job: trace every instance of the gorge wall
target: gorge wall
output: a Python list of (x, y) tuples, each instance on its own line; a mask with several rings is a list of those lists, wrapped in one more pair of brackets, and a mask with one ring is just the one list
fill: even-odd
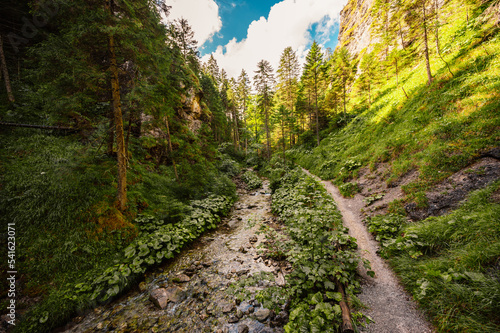
[(346, 47), (347, 49), (352, 55), (357, 54), (370, 45), (372, 41), (370, 28), (372, 24), (372, 20), (371, 11), (374, 0), (349, 0), (340, 13), (340, 17), (339, 42), (337, 47)]

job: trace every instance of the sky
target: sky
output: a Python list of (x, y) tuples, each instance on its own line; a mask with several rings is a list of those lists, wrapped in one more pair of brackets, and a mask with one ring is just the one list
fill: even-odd
[(284, 0), (280, 1), (270, 0), (165, 0), (167, 5), (172, 6), (170, 14), (166, 20), (174, 20), (182, 17), (187, 19), (195, 34), (197, 40), (202, 61), (206, 62), (212, 53), (220, 68), (224, 68), (230, 77), (238, 78), (243, 68), (252, 79), (258, 62), (263, 59), (268, 60), (276, 71), (278, 67), (280, 56), (285, 48), (290, 46), (296, 52), (300, 62), (303, 63), (308, 50), (314, 39), (323, 47), (334, 49), (337, 43), (339, 24), (339, 13), (348, 0)]

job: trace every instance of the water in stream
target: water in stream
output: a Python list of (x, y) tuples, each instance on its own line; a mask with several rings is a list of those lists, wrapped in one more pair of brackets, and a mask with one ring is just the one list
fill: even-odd
[[(189, 248), (178, 255), (176, 259), (149, 273), (137, 288), (112, 303), (95, 309), (86, 315), (76, 318), (62, 331), (67, 332), (228, 332), (283, 332), (283, 328), (275, 327), (274, 313), (262, 307), (252, 296), (241, 302), (228, 292), (228, 287), (239, 280), (263, 272), (272, 273), (279, 277), (278, 270), (273, 264), (259, 256), (256, 248), (264, 236), (255, 234), (262, 223), (269, 223), (271, 219), (270, 196), (268, 182), (264, 182), (264, 188), (252, 191), (238, 189), (239, 199), (229, 216), (223, 220), (221, 225), (216, 231), (204, 236)], [(162, 310), (150, 300), (150, 293), (159, 288), (165, 288), (169, 294), (170, 303)], [(262, 281), (257, 286), (246, 288), (253, 295), (257, 290), (276, 282)]]

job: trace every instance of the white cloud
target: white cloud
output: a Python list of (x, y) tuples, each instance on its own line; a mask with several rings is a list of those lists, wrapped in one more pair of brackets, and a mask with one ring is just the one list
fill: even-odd
[[(332, 28), (339, 20), (339, 13), (348, 0), (284, 0), (274, 5), (271, 9), (267, 19), (263, 17), (251, 23), (247, 31), (247, 37), (239, 42), (235, 39), (228, 42), (225, 47), (219, 46), (213, 54), (220, 67), (225, 69), (230, 77), (238, 77), (243, 68), (252, 78), (258, 62), (263, 59), (268, 60), (276, 71), (279, 64), (279, 59), (282, 52), (286, 47), (291, 46), (302, 61), (307, 53), (306, 47), (312, 42), (311, 37), (308, 31), (312, 25), (317, 23), (316, 31), (318, 43), (323, 44), (327, 42)], [(206, 61), (210, 55), (205, 55), (202, 60)]]
[(222, 22), (219, 13), (219, 8), (214, 0), (166, 0), (165, 3), (170, 6), (172, 6), (169, 16), (167, 17), (167, 21), (172, 21), (181, 17), (187, 19), (194, 32), (197, 41), (199, 46), (203, 45), (206, 41), (211, 39), (215, 33), (219, 32), (222, 27)]

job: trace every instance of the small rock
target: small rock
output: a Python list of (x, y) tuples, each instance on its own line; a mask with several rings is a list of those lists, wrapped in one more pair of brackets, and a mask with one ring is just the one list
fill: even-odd
[(248, 252), (247, 251), (242, 245), (239, 249), (239, 253), (240, 252), (244, 254)]
[(249, 314), (253, 313), (255, 309), (254, 308), (253, 306), (250, 306), (247, 311), (248, 311)]
[(223, 313), (227, 313), (231, 312), (234, 308), (234, 305), (230, 303), (224, 303), (221, 305), (221, 309)]
[(237, 323), (239, 321), (239, 317), (238, 319), (235, 315), (230, 315), (228, 319), (228, 322), (231, 323)]
[(209, 262), (203, 262), (202, 265), (206, 268), (210, 267), (211, 265), (211, 263)]
[(236, 318), (237, 316), (240, 320), (243, 316), (243, 312), (239, 309), (237, 309), (236, 314)]
[(174, 286), (167, 289), (166, 290), (167, 296), (169, 300), (175, 303), (179, 302), (182, 299), (183, 295), (183, 290), (180, 288), (176, 286)]
[(268, 309), (262, 308), (258, 310), (254, 313), (254, 314), (257, 320), (261, 322), (265, 321), (268, 318), (270, 314), (270, 310)]
[(241, 304), (241, 299), (240, 301), (237, 297), (235, 300), (235, 305), (238, 306)]
[(238, 327), (238, 333), (248, 333), (249, 331), (249, 327), (247, 325), (243, 324), (239, 324)]
[(254, 235), (250, 237), (249, 242), (252, 243), (256, 243), (258, 241), (258, 237), (255, 235)]
[(104, 326), (102, 322), (101, 322), (97, 324), (96, 327), (97, 330), (102, 330)]
[(200, 315), (200, 319), (203, 321), (204, 321), (209, 317), (207, 313), (203, 313)]
[(185, 274), (179, 274), (181, 275), (177, 275), (173, 280), (176, 282), (185, 283), (185, 282), (189, 282), (191, 279), (190, 277)]
[(155, 305), (161, 309), (164, 309), (167, 305), (169, 300), (166, 289), (162, 288), (158, 288), (158, 289), (153, 290), (150, 294), (149, 298)]

